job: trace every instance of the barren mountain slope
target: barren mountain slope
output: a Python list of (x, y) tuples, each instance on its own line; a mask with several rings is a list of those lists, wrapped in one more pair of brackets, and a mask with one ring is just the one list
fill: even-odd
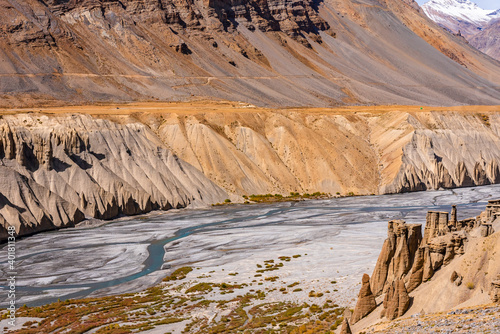
[(275, 193), (287, 195), (291, 192), (322, 192), (345, 195), (350, 193), (366, 195), (500, 183), (500, 112), (497, 107), (442, 108), (426, 111), (416, 107), (374, 107), (339, 109), (264, 109), (236, 103), (218, 104), (201, 102), (194, 104), (152, 104), (92, 107), (86, 110), (95, 117), (73, 113), (85, 111), (85, 107), (46, 109), (47, 114), (6, 112), (0, 120), (0, 171), (3, 181), (0, 213), (4, 219), (18, 227), (29, 226), (22, 234), (53, 228), (71, 225), (86, 216), (109, 220), (121, 214), (135, 214), (157, 209), (169, 209), (198, 203), (202, 205), (220, 202), (227, 198), (240, 202), (243, 195)]
[(443, 31), (421, 14), (414, 2), (397, 0), (330, 0), (319, 2), (307, 0), (292, 2), (277, 0), (263, 2), (247, 1), (232, 2), (212, 1), (170, 1), (146, 2), (138, 0), (116, 1), (70, 1), (0, 0), (0, 92), (2, 105), (56, 104), (119, 100), (188, 99), (195, 95), (245, 101), (260, 105), (279, 106), (287, 105), (392, 104), (456, 105), (461, 104), (499, 104), (500, 65)]
[(391, 112), (373, 113), (367, 110), (357, 113), (329, 111), (319, 112), (295, 111), (257, 112), (253, 110), (220, 113), (206, 112), (193, 114), (173, 113), (161, 115), (161, 121), (150, 123), (152, 128), (167, 145), (181, 158), (201, 170), (212, 180), (229, 192), (239, 194), (286, 193), (293, 191), (344, 193), (352, 192), (362, 194), (399, 192), (487, 184), (500, 182), (500, 172), (498, 168), (500, 162), (498, 133), (500, 126), (500, 116), (497, 112), (475, 114), (456, 112), (414, 112), (395, 107)]
[(480, 50), (491, 56), (496, 59), (500, 59), (500, 18), (499, 18), (488, 23), (481, 32), (477, 33), (470, 41), (471, 44)]

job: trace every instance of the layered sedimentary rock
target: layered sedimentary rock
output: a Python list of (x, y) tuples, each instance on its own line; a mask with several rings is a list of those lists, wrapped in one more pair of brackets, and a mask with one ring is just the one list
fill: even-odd
[[(497, 261), (493, 258), (488, 259), (490, 251), (494, 258), (498, 244), (498, 235), (494, 230), (493, 225), (498, 223), (498, 218), (500, 214), (500, 200), (488, 201), (487, 209), (477, 217), (458, 221), (456, 207), (452, 207), (451, 220), (447, 212), (429, 211), (427, 215), (424, 236), (421, 236), (421, 224), (408, 225), (402, 220), (388, 222), (388, 237), (385, 241), (383, 247), (372, 276), (372, 289), (375, 295), (385, 294), (381, 316), (391, 320), (403, 316), (410, 306), (410, 293), (435, 276), (438, 271), (452, 262), (457, 257), (465, 254), (466, 244), (470, 238), (474, 238), (474, 246), (477, 250), (472, 250), (465, 265), (453, 267), (470, 271), (465, 273), (458, 273), (455, 269), (447, 279), (456, 287), (461, 286), (466, 275), (472, 280), (486, 275), (488, 270), (496, 270), (500, 268)], [(495, 303), (499, 300), (500, 284), (498, 280), (492, 280), (486, 289)], [(470, 268), (470, 259), (485, 268)], [(466, 287), (470, 290), (474, 289), (475, 283), (469, 280)], [(457, 297), (462, 303), (466, 297), (462, 295)], [(438, 283), (437, 289), (443, 289), (443, 283)], [(478, 254), (477, 248), (482, 248), (483, 254)], [(490, 262), (494, 265), (489, 268)], [(486, 273), (479, 274), (480, 270)], [(416, 232), (407, 233), (411, 230)]]
[[(334, 109), (310, 110), (269, 110), (241, 104), (223, 104), (224, 109), (218, 104), (189, 104), (184, 111), (183, 103), (170, 112), (171, 106), (151, 104), (114, 107), (88, 107), (102, 119), (79, 115), (48, 116), (40, 114), (5, 115), (0, 123), (0, 156), (4, 165), (41, 185), (74, 205), (87, 216), (108, 219), (123, 214), (134, 214), (158, 208), (183, 207), (191, 201), (171, 199), (189, 197), (202, 189), (203, 204), (213, 204), (225, 199), (241, 200), (243, 195), (272, 193), (286, 195), (291, 192), (310, 193), (318, 191), (333, 194), (369, 194), (436, 189), (441, 171), (446, 171), (454, 181), (453, 187), (500, 182), (498, 166), (500, 162), (499, 115), (493, 111), (484, 114), (451, 112), (418, 112), (402, 109), (354, 112)], [(388, 240), (380, 257), (387, 257), (372, 279), (372, 289), (376, 295), (384, 289), (380, 282), (407, 274), (414, 265), (414, 257), (420, 237), (418, 229), (394, 222), (393, 235)], [(431, 213), (425, 233), (437, 237), (447, 229), (458, 234), (429, 247), (429, 262), (425, 264), (426, 278), (432, 270), (430, 263), (446, 263), (461, 251), (460, 231), (475, 226), (477, 219), (458, 221), (453, 214)], [(173, 188), (157, 178), (179, 179), (182, 185)], [(408, 175), (413, 185), (400, 178), (402, 171), (413, 171)], [(425, 168), (429, 166), (442, 165), (436, 174)], [(423, 264), (414, 268), (414, 281), (420, 274)], [(416, 134), (427, 145), (414, 144)], [(207, 195), (209, 185), (215, 187), (214, 196)], [(495, 203), (485, 219), (493, 218)], [(196, 174), (187, 181), (185, 173), (189, 171)], [(485, 173), (476, 173), (480, 165), (492, 167), (481, 168)], [(63, 110), (86, 111), (85, 107)], [(484, 234), (492, 234), (486, 224)], [(465, 174), (472, 176), (461, 180), (459, 176)], [(102, 146), (106, 151), (95, 151)], [(7, 198), (12, 195), (1, 191)], [(427, 252), (421, 251), (422, 260)], [(453, 173), (454, 168), (462, 174)], [(126, 169), (118, 170), (122, 164)]]
[(357, 322), (370, 313), (376, 308), (377, 304), (374, 296), (371, 290), (370, 285), (370, 278), (368, 274), (364, 274), (362, 280), (362, 286), (358, 295), (358, 299), (354, 310), (351, 319), (351, 323), (355, 324)]
[[(3, 218), (2, 229), (6, 228), (7, 224), (15, 226), (18, 236), (51, 229), (72, 226), (87, 217), (108, 219), (123, 215), (134, 215), (157, 209), (162, 210), (185, 207), (190, 204), (206, 204), (221, 201), (227, 197), (226, 193), (210, 181), (199, 171), (173, 154), (159, 141), (154, 139), (154, 134), (146, 127), (140, 124), (120, 124), (81, 115), (51, 118), (26, 114), (21, 116), (6, 116), (0, 122), (0, 155), (1, 161), (0, 214)], [(4, 229), (0, 235), (5, 235)]]

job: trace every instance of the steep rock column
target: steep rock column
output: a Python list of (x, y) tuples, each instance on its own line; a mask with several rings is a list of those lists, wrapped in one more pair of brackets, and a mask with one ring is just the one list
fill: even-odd
[(399, 228), (397, 241), (397, 245), (394, 258), (392, 262), (392, 266), (390, 267), (390, 271), (388, 276), (388, 280), (401, 279), (402, 275), (406, 274), (411, 267), (410, 259), (410, 255), (407, 240), (407, 229), (403, 226), (398, 226)]
[(385, 241), (383, 247), (372, 275), (372, 282), (371, 286), (373, 293), (377, 296), (382, 294), (395, 279), (400, 279), (406, 277), (412, 267), (416, 253), (422, 241), (421, 224), (407, 224), (402, 220), (389, 221), (388, 228), (388, 237)]
[(452, 205), (451, 215), (450, 216), (449, 225), (450, 227), (455, 229), (456, 230), (458, 229), (457, 212), (456, 205)]
[(448, 212), (439, 212), (438, 215), (438, 235), (443, 236), (441, 235), (445, 235), (449, 232), (448, 223), (449, 221), (448, 216)]
[(370, 286), (370, 278), (368, 274), (364, 274), (362, 280), (362, 286), (359, 293), (357, 302), (352, 316), (351, 321), (354, 324), (373, 311), (377, 306), (376, 302), (375, 297), (372, 292)]
[(423, 243), (426, 243), (432, 238), (438, 234), (438, 229), (439, 213), (437, 212), (432, 211), (428, 211), (426, 217), (426, 223), (424, 231)]
[(434, 274), (429, 247), (425, 247), (424, 254), (424, 264), (422, 281), (424, 282), (430, 279)]
[(424, 256), (425, 248), (420, 247), (417, 251), (415, 257), (412, 268), (409, 275), (407, 292), (410, 292), (419, 286), (422, 282), (424, 274)]
[(372, 277), (371, 289), (376, 296), (380, 295), (383, 291), (385, 283), (386, 282), (390, 264), (394, 256), (395, 251), (396, 239), (393, 229), (393, 223), (392, 221), (388, 223), (388, 238), (385, 240), (378, 258)]
[(381, 315), (382, 317), (385, 316), (388, 320), (393, 320), (398, 317), (400, 317), (407, 311), (410, 304), (410, 299), (403, 280), (399, 279), (394, 281), (386, 294), (383, 304), (384, 308)]
[(11, 129), (8, 125), (3, 125), (1, 129), (0, 128), (1, 133), (0, 138), (0, 158), (4, 157), (7, 159), (13, 159), (15, 158), (16, 148), (13, 133)]

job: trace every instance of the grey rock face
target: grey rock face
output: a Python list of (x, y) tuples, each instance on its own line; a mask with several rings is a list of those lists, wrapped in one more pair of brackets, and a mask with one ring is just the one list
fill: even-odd
[[(0, 214), (3, 218), (2, 226), (14, 225), (19, 236), (50, 229), (72, 226), (87, 217), (110, 219), (122, 214), (133, 215), (151, 211), (185, 207), (190, 204), (201, 205), (218, 202), (227, 198), (227, 194), (190, 165), (176, 157), (158, 140), (154, 141), (154, 134), (142, 124), (132, 123), (123, 125), (82, 115), (49, 118), (45, 116), (21, 115), (3, 118), (0, 122)], [(5, 231), (0, 231), (0, 235), (4, 235)]]
[(488, 116), (478, 120), (477, 124), (481, 131), (474, 131), (471, 126), (459, 121), (459, 115), (455, 118), (433, 117), (432, 125), (426, 124), (417, 116), (409, 117), (408, 121), (415, 129), (408, 144), (403, 148), (404, 158), (397, 174), (392, 183), (382, 186), (381, 193), (395, 193), (403, 191), (410, 191), (482, 185), (494, 184), (500, 181), (500, 171), (497, 159), (497, 141), (493, 139), (494, 135)]

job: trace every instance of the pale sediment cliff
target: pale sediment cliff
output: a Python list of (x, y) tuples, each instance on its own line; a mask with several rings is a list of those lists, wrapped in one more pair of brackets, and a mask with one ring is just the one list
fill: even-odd
[(166, 114), (153, 121), (147, 120), (154, 131), (179, 157), (196, 167), (217, 184), (230, 192), (238, 194), (288, 193), (292, 191), (311, 192), (370, 194), (389, 193), (490, 184), (500, 182), (500, 113), (479, 114), (452, 112), (411, 112), (397, 111), (384, 113), (360, 112), (316, 112), (298, 111), (250, 112), (241, 110), (237, 112), (185, 114)]
[[(500, 249), (500, 232), (496, 232), (500, 226), (500, 200), (489, 201), (485, 211), (477, 217), (457, 221), (456, 207), (452, 207), (451, 215), (446, 212), (428, 212), (423, 237), (420, 224), (407, 224), (401, 220), (389, 222), (388, 235), (371, 278), (367, 275), (363, 276), (363, 286), (354, 314), (362, 313), (367, 318), (351, 317), (351, 323), (356, 324), (355, 332), (377, 323), (382, 318), (390, 320), (406, 315), (421, 314), (446, 311), (453, 308), (485, 304), (499, 301), (500, 291), (500, 262), (495, 255)], [(366, 298), (362, 292), (366, 284), (370, 284), (374, 295), (381, 296), (378, 306), (360, 310), (363, 304), (360, 300)]]
[[(0, 215), (8, 222), (17, 226), (21, 235), (59, 227), (70, 226), (87, 216), (105, 219), (163, 209), (184, 207), (191, 203), (205, 205), (252, 194), (303, 192), (350, 193), (365, 195), (500, 183), (500, 113), (494, 108), (474, 112), (458, 111), (410, 111), (406, 108), (387, 107), (390, 111), (362, 109), (347, 110), (323, 109), (270, 110), (250, 107), (220, 111), (213, 104), (194, 111), (169, 111), (153, 105), (143, 108), (128, 106), (127, 111), (111, 113), (99, 112), (97, 116), (70, 114), (51, 116), (39, 114), (4, 115), (0, 121), (1, 195)], [(410, 238), (410, 253), (415, 253), (414, 240)]]
[[(5, 116), (0, 122), (0, 153), (1, 157), (0, 176), (1, 183), (0, 214), (3, 228), (8, 223), (15, 226), (18, 234), (23, 235), (40, 231), (70, 226), (83, 220), (84, 216), (106, 219), (114, 218), (121, 214), (128, 215), (143, 213), (156, 209), (182, 208), (192, 203), (206, 204), (220, 201), (228, 197), (225, 192), (210, 181), (198, 170), (178, 158), (162, 145), (146, 126), (138, 123), (132, 123), (124, 125), (84, 115), (77, 115), (49, 118), (45, 116), (24, 114), (17, 116)], [(0, 238), (5, 239), (5, 230), (0, 228)]]

